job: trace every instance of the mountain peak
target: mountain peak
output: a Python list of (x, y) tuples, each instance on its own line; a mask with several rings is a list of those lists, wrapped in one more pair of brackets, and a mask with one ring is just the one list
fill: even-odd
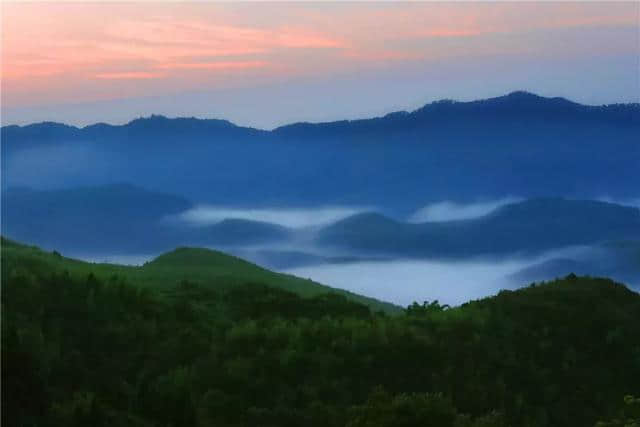
[(236, 127), (236, 125), (226, 120), (220, 119), (202, 119), (194, 117), (182, 117), (170, 118), (163, 115), (153, 114), (147, 117), (140, 117), (130, 121), (124, 126), (129, 127), (140, 127), (155, 126), (162, 125), (160, 126), (179, 125), (187, 124), (192, 125), (214, 125), (222, 127)]
[(148, 263), (147, 265), (159, 266), (157, 265), (170, 266), (176, 265), (193, 267), (195, 266), (210, 267), (231, 261), (233, 262), (240, 261), (239, 259), (221, 252), (205, 248), (187, 247), (180, 247), (160, 255)]
[(515, 91), (501, 97), (493, 98), (485, 100), (489, 103), (504, 105), (511, 107), (528, 108), (541, 108), (548, 109), (561, 108), (590, 107), (579, 104), (562, 97), (546, 97), (525, 91)]
[(518, 90), (509, 93), (505, 96), (506, 98), (517, 99), (525, 99), (536, 100), (545, 99), (541, 96), (534, 93), (522, 90)]
[(478, 100), (465, 102), (445, 99), (432, 102), (415, 111), (417, 113), (440, 111), (450, 111), (454, 112), (471, 111), (482, 111), (495, 112), (496, 110), (513, 112), (534, 111), (554, 111), (558, 109), (577, 108), (581, 107), (588, 108), (592, 107), (583, 105), (573, 102), (561, 97), (544, 97), (537, 94), (522, 90), (517, 90), (501, 96)]

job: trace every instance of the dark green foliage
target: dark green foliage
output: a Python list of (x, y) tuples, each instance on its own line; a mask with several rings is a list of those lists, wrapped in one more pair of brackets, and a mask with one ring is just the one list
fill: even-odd
[(596, 425), (597, 420), (617, 419), (622, 395), (637, 393), (640, 374), (640, 296), (609, 280), (571, 277), (451, 308), (433, 302), (411, 306), (404, 317), (371, 313), (368, 308), (339, 295), (300, 296), (285, 290), (254, 284), (214, 288), (188, 281), (157, 289), (130, 285), (118, 276), (68, 274), (34, 262), (6, 264), (3, 255), (2, 284), (2, 423), (8, 426), (336, 426), (367, 427), (406, 426), (471, 427)]
[(430, 302), (426, 301), (420, 306), (416, 301), (406, 308), (406, 314), (409, 316), (426, 316), (432, 313), (440, 312), (446, 310), (450, 308), (450, 306), (446, 304), (442, 305), (437, 300)]
[(445, 397), (440, 393), (404, 393), (392, 396), (379, 386), (371, 394), (365, 404), (353, 407), (348, 427), (412, 427), (416, 426), (427, 427), (502, 427), (506, 425), (502, 416), (495, 412), (472, 420), (470, 416), (459, 414), (450, 399)]
[(632, 395), (628, 395), (623, 398), (624, 406), (619, 415), (612, 420), (608, 421), (599, 421), (596, 425), (596, 427), (640, 427), (640, 398), (637, 398)]

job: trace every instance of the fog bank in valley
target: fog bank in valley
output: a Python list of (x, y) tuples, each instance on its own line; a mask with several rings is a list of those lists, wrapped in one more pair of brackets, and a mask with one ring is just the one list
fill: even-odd
[(87, 262), (98, 263), (118, 264), (128, 266), (140, 266), (147, 262), (152, 260), (161, 254), (134, 254), (130, 255), (118, 254), (87, 254), (65, 253), (64, 256), (82, 260)]
[(416, 301), (418, 302), (438, 300), (449, 305), (458, 305), (467, 301), (495, 294), (502, 289), (510, 289), (515, 286), (505, 277), (528, 265), (532, 261), (455, 261), (394, 260), (390, 261), (361, 262), (345, 264), (337, 264), (303, 267), (286, 270), (287, 273), (306, 278), (310, 278), (319, 282), (404, 306)]
[(606, 196), (602, 197), (599, 197), (597, 200), (604, 202), (616, 204), (633, 207), (640, 208), (640, 197), (622, 198), (614, 198)]
[[(417, 302), (437, 300), (450, 305), (458, 305), (468, 301), (496, 294), (502, 289), (513, 289), (533, 281), (553, 279), (555, 274), (565, 275), (574, 271), (579, 274), (597, 273), (596, 264), (603, 264), (606, 257), (591, 246), (577, 246), (550, 251), (534, 256), (513, 253), (506, 256), (487, 258), (469, 258), (461, 260), (393, 259), (373, 258), (365, 253), (319, 245), (314, 239), (319, 229), (353, 215), (374, 209), (356, 206), (328, 206), (316, 208), (266, 207), (245, 208), (204, 205), (198, 205), (174, 216), (165, 218), (197, 231), (201, 227), (218, 223), (226, 219), (235, 219), (265, 222), (291, 228), (290, 233), (280, 240), (225, 246), (198, 243), (203, 246), (233, 254), (267, 268), (310, 279), (331, 286), (404, 306)], [(506, 205), (521, 200), (515, 197), (504, 198), (464, 204), (445, 201), (434, 203), (416, 211), (409, 219), (414, 222), (436, 222), (478, 218)], [(128, 255), (90, 255), (64, 254), (94, 262), (103, 262), (133, 265), (142, 265), (160, 253)], [(613, 267), (606, 275), (615, 278), (618, 271)], [(536, 274), (535, 280), (521, 273), (525, 270)], [(586, 266), (586, 273), (575, 266), (577, 261)], [(550, 261), (550, 265), (541, 264)]]

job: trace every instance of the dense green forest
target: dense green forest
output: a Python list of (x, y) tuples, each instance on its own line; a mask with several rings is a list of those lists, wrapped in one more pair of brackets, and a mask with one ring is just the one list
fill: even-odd
[[(640, 394), (640, 295), (610, 280), (571, 276), (549, 283), (532, 284), (518, 291), (502, 291), (498, 295), (451, 308), (432, 302), (412, 305), (399, 314), (374, 309), (340, 293), (304, 293), (251, 279), (242, 284), (232, 273), (226, 279), (234, 286), (222, 286), (224, 275), (210, 283), (206, 276), (194, 274), (194, 280), (176, 280), (178, 275), (157, 276), (162, 286), (135, 282), (144, 276), (137, 270), (113, 269), (65, 260), (55, 264), (50, 258), (62, 258), (3, 240), (2, 267), (2, 424), (8, 426), (327, 426), (374, 427), (432, 426), (436, 427), (561, 426), (630, 426), (637, 422), (639, 401), (629, 396)], [(191, 251), (169, 256), (188, 272)]]

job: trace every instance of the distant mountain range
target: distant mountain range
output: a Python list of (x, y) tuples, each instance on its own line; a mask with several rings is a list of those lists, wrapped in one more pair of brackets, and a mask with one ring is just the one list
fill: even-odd
[(2, 187), (27, 186), (41, 189), (110, 184), (114, 181), (129, 182), (152, 190), (177, 194), (199, 202), (247, 206), (353, 204), (383, 207), (391, 211), (406, 212), (432, 201), (515, 196), (526, 198), (554, 195), (576, 198), (638, 198), (637, 173), (640, 168), (640, 104), (585, 106), (560, 98), (546, 98), (524, 92), (515, 92), (505, 96), (473, 102), (438, 101), (411, 112), (398, 112), (372, 119), (313, 124), (298, 123), (267, 131), (236, 126), (226, 121), (189, 118), (171, 119), (160, 116), (138, 119), (121, 126), (98, 124), (80, 128), (47, 122), (23, 126), (4, 126), (2, 130)]
[[(471, 102), (437, 101), (412, 112), (397, 112), (371, 119), (322, 123), (297, 123), (268, 131), (237, 126), (225, 120), (154, 117), (136, 119), (124, 125), (97, 124), (80, 128), (52, 122), (1, 127), (2, 233), (15, 239), (75, 254), (154, 254), (187, 244), (222, 248), (275, 268), (386, 258), (464, 258), (487, 255), (531, 254), (578, 244), (594, 248), (607, 242), (640, 241), (639, 210), (617, 204), (591, 201), (640, 199), (640, 104), (585, 106), (560, 98), (547, 98), (524, 92), (515, 92), (504, 96)], [(174, 219), (201, 204), (231, 208), (371, 207), (370, 211), (306, 232), (276, 224), (231, 217), (199, 227)], [(639, 269), (623, 260), (624, 252), (605, 250), (609, 265), (596, 267), (591, 258), (559, 257), (516, 274), (519, 280), (565, 274), (570, 269), (591, 274), (627, 271), (623, 277), (633, 277)], [(415, 224), (403, 220), (431, 203), (447, 201), (454, 207), (478, 200), (520, 200), (476, 219)]]

